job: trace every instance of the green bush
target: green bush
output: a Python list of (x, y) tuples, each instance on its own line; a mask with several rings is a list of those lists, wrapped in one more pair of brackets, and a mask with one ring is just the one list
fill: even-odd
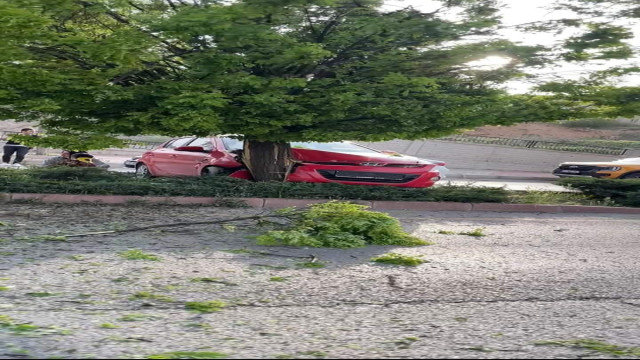
[(409, 246), (429, 245), (430, 243), (410, 235), (403, 230), (398, 220), (384, 213), (365, 210), (366, 206), (348, 203), (332, 201), (327, 203), (313, 205), (307, 210), (298, 213), (291, 224), (283, 230), (273, 230), (264, 235), (256, 237), (259, 245), (349, 248), (363, 247), (367, 245), (386, 245)]
[(29, 178), (41, 180), (74, 181), (108, 181), (121, 178), (125, 176), (130, 178), (133, 175), (107, 171), (105, 169), (95, 168), (69, 167), (63, 166), (58, 167), (44, 168), (35, 168), (20, 172), (12, 171), (18, 175), (24, 175)]
[(586, 195), (602, 200), (609, 200), (619, 205), (626, 206), (640, 206), (640, 179), (608, 179), (586, 178), (577, 178), (564, 178), (557, 181), (559, 185), (580, 190)]
[(39, 168), (24, 170), (0, 169), (0, 193), (86, 194), (105, 195), (171, 196), (195, 196), (225, 198), (246, 198), (250, 197), (271, 198), (350, 200), (428, 201), (433, 202), (447, 201), (451, 202), (534, 203), (576, 204), (589, 205), (596, 203), (623, 206), (640, 206), (638, 180), (616, 180), (581, 178), (565, 178), (558, 181), (559, 185), (581, 190), (585, 193), (569, 193), (545, 194), (543, 203), (539, 193), (510, 191), (500, 188), (461, 186), (450, 185), (427, 188), (402, 188), (387, 186), (346, 185), (334, 183), (294, 183), (268, 182), (258, 183), (245, 180), (226, 177), (153, 178), (149, 179), (139, 179), (130, 174), (105, 171), (101, 169), (60, 167), (58, 168)]
[(0, 192), (15, 193), (42, 193), (75, 194), (162, 196), (244, 197), (319, 199), (352, 200), (391, 200), (475, 202), (506, 202), (508, 198), (508, 191), (497, 188), (475, 188), (460, 186), (447, 186), (428, 188), (401, 188), (385, 186), (346, 185), (334, 183), (296, 183), (266, 182), (258, 183), (245, 180), (226, 177), (155, 178), (147, 179), (138, 179), (129, 174), (113, 172), (92, 168), (66, 168), (61, 167), (23, 170), (0, 169)]

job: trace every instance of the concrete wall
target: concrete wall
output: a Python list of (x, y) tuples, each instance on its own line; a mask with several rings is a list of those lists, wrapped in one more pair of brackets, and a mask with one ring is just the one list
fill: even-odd
[(631, 157), (640, 157), (640, 149), (630, 150), (623, 156), (615, 155), (606, 155), (558, 151), (541, 150), (492, 145), (488, 145), (432, 140), (394, 140), (383, 142), (360, 142), (361, 144), (380, 150), (392, 150), (405, 154), (423, 158), (440, 160), (446, 162), (449, 169), (457, 169), (496, 170), (521, 171), (548, 172), (554, 169), (560, 162), (571, 161), (591, 161), (612, 160)]

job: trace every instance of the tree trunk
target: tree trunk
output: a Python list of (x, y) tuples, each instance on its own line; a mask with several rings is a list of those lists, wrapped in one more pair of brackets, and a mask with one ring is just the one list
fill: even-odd
[(289, 166), (292, 162), (291, 147), (289, 143), (275, 142), (265, 142), (249, 140), (245, 140), (242, 158), (243, 162), (253, 177), (255, 181), (284, 181), (288, 173)]

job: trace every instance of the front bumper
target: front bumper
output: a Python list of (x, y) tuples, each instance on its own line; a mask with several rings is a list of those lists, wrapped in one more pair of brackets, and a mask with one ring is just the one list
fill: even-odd
[(602, 171), (600, 168), (591, 166), (589, 167), (584, 166), (582, 167), (575, 167), (569, 168), (565, 166), (561, 166), (553, 170), (552, 174), (559, 177), (583, 177), (606, 178), (616, 178), (616, 172), (608, 171)]
[(432, 186), (441, 179), (439, 172), (432, 167), (414, 168), (386, 167), (358, 166), (342, 166), (326, 165), (305, 163), (300, 165), (289, 175), (287, 180), (291, 182), (315, 182), (326, 183), (331, 182), (336, 183), (362, 185), (377, 185), (418, 188), (423, 188)]
[(135, 168), (137, 161), (138, 163), (139, 158), (134, 158), (126, 160), (123, 162), (124, 167), (131, 168)]

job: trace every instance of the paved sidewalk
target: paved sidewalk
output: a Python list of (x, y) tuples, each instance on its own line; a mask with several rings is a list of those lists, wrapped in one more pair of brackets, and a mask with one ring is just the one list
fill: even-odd
[(472, 169), (451, 169), (451, 172), (447, 175), (447, 179), (454, 180), (463, 180), (467, 179), (480, 180), (493, 180), (497, 179), (512, 180), (544, 181), (551, 182), (559, 179), (550, 173), (552, 172), (546, 173), (523, 171), (510, 171), (492, 170), (488, 169), (484, 170)]

